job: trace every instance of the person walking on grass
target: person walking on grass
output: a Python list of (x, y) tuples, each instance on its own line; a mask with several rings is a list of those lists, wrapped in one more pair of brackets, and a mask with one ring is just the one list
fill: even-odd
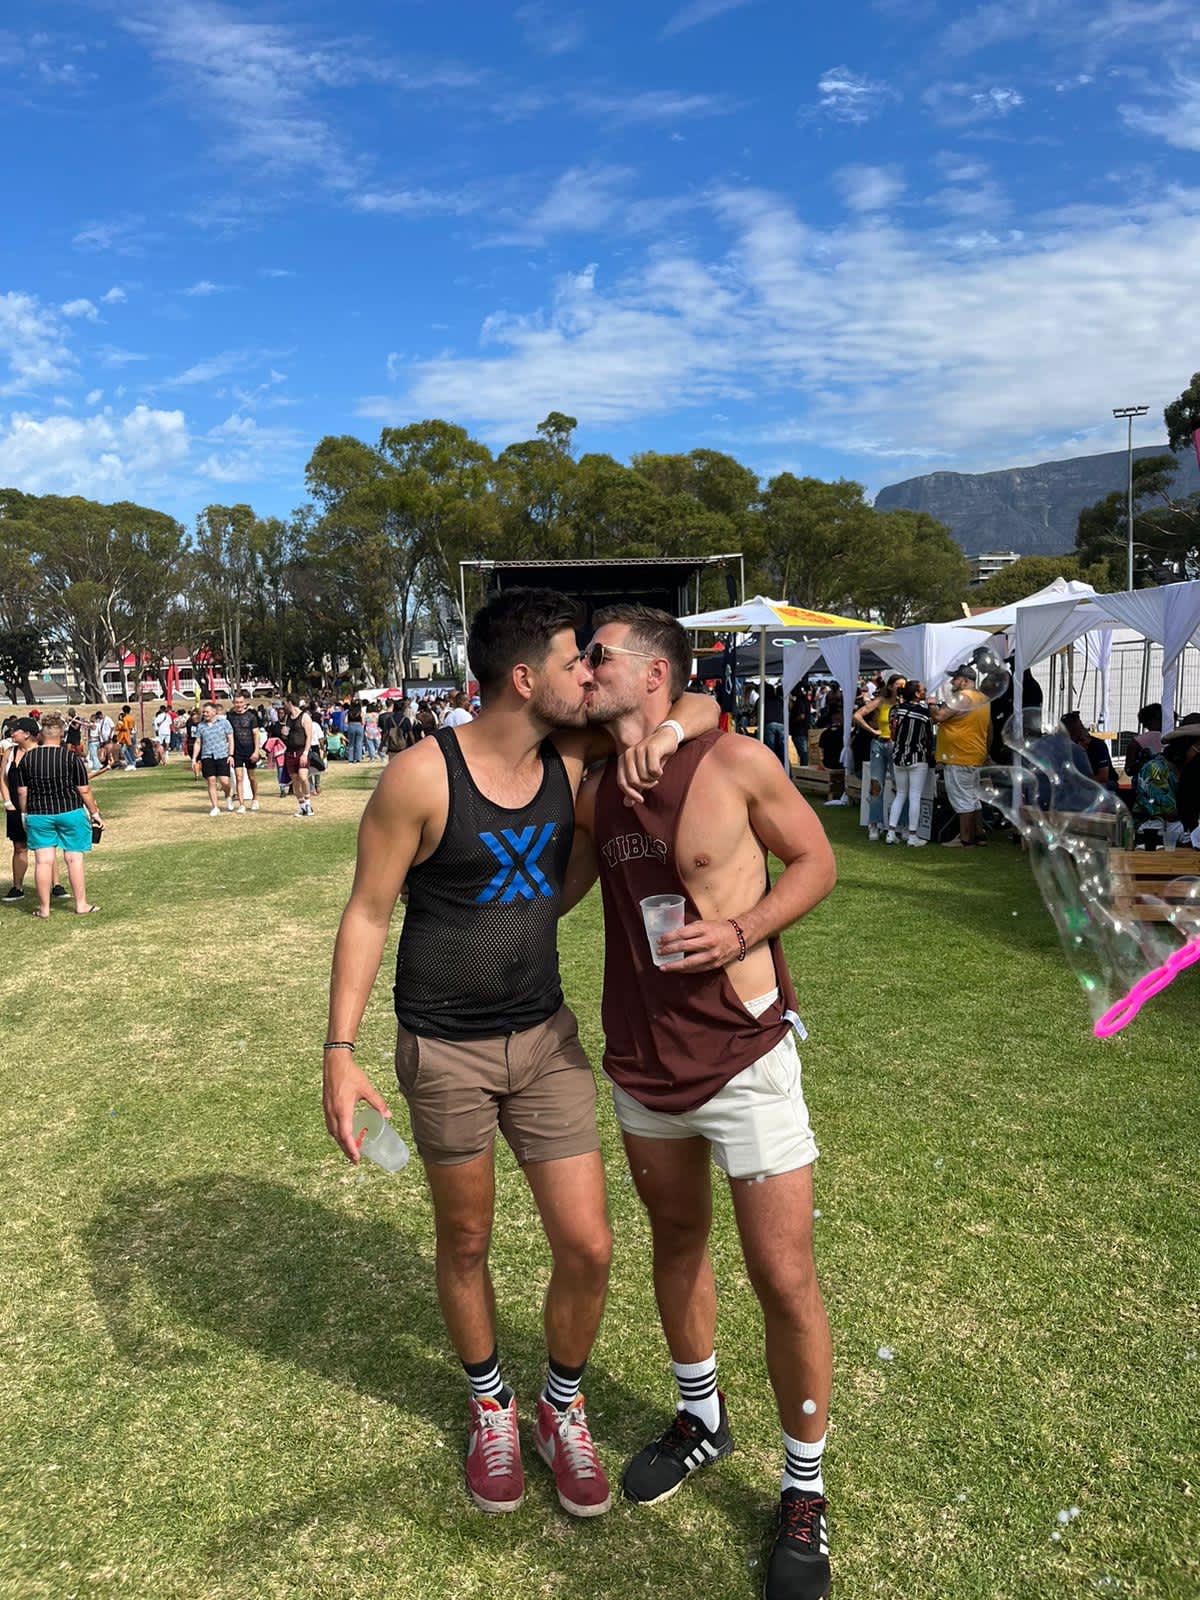
[[(595, 1083), (561, 988), (555, 936), (572, 840), (575, 797), (587, 764), (612, 749), (607, 734), (587, 727), (586, 698), (592, 675), (577, 646), (581, 607), (550, 589), (511, 589), (493, 598), (472, 620), (467, 654), (484, 699), (479, 719), (438, 732), (391, 759), (362, 815), (353, 888), (338, 929), (330, 986), (329, 1030), (324, 1055), (324, 1110), (327, 1129), (351, 1162), (358, 1161), (353, 1114), (361, 1099), (388, 1117), (386, 1102), (353, 1060), (355, 1037), (377, 972), (397, 895), (406, 884), (408, 896), (396, 967), (397, 1074), (431, 1192), (436, 1228), (436, 1282), (443, 1318), (470, 1385), (467, 1490), (478, 1509), (498, 1513), (515, 1511), (524, 1493), (515, 1397), (501, 1374), (488, 1255), (494, 1217), (494, 1139), (498, 1128), (516, 1155), (542, 1219), (554, 1264), (543, 1307), (549, 1370), (536, 1410), (535, 1446), (553, 1473), (560, 1503), (572, 1516), (591, 1517), (610, 1509), (610, 1489), (590, 1433), (580, 1385), (605, 1302), (611, 1246), (595, 1112)], [(654, 781), (684, 734), (713, 726), (718, 711), (708, 696), (687, 696), (673, 709), (679, 723), (648, 731), (621, 768), (628, 793)]]
[[(28, 845), (18, 792), (20, 784), (19, 767), (26, 751), (38, 745), (40, 734), (39, 722), (30, 717), (16, 719), (10, 729), (10, 746), (0, 757), (0, 796), (4, 804), (7, 837), (12, 846), (12, 885), (2, 898), (5, 903), (15, 903), (24, 898), (24, 882), (28, 865)], [(69, 898), (69, 890), (58, 881), (57, 866), (52, 873), (51, 899)]]
[(310, 817), (314, 814), (309, 794), (310, 751), (315, 739), (313, 718), (303, 709), (299, 700), (289, 695), (284, 700), (284, 712), (286, 720), (285, 743), (285, 772), (291, 785), (292, 795), (297, 801), (296, 817)]
[(233, 748), (234, 794), (237, 812), (245, 814), (245, 787), (249, 788), (251, 797), (250, 812), (258, 812), (257, 772), (261, 751), (261, 729), (256, 712), (248, 708), (247, 694), (240, 690), (234, 695), (232, 708), (226, 719), (233, 730)]
[(78, 753), (63, 746), (64, 720), (58, 713), (47, 713), (41, 720), (42, 745), (28, 745), (16, 770), (20, 808), (30, 851), (34, 853), (38, 905), (32, 914), (43, 919), (49, 916), (55, 872), (55, 849), (63, 850), (77, 915), (88, 915), (100, 909), (87, 900), (83, 856), (92, 849), (92, 824), (104, 825), (92, 792), (86, 765)]
[(234, 746), (233, 729), (215, 702), (208, 702), (203, 706), (192, 749), (193, 773), (202, 774), (206, 782), (210, 806), (209, 817), (218, 817), (220, 813), (219, 797), (225, 797), (228, 810), (233, 811), (235, 803), (232, 788), (232, 765)]
[[(636, 1188), (650, 1217), (655, 1293), (680, 1398), (673, 1420), (626, 1466), (623, 1494), (637, 1504), (654, 1504), (675, 1493), (691, 1475), (732, 1452), (733, 1440), (715, 1359), (716, 1289), (707, 1246), (712, 1223), (711, 1161), (727, 1175), (746, 1268), (764, 1315), (767, 1363), (782, 1429), (781, 1493), (763, 1591), (766, 1600), (814, 1600), (829, 1593), (830, 1577), (822, 1461), (831, 1388), (830, 1334), (812, 1252), (812, 1165), (818, 1155), (803, 1095), (794, 1031), (804, 1037), (778, 936), (826, 898), (837, 880), (833, 855), (821, 825), (774, 755), (752, 738), (714, 731), (688, 743), (636, 808), (623, 805), (611, 761), (587, 776), (577, 808), (577, 823), (593, 844), (590, 861), (578, 856), (566, 900), (569, 906), (598, 870), (605, 910), (604, 1063)], [(636, 744), (657, 726), (690, 668), (693, 651), (685, 630), (666, 612), (626, 603), (596, 612), (589, 715), (607, 723), (619, 749)], [(658, 967), (645, 930), (640, 902), (659, 894), (683, 897), (684, 923), (657, 939)], [(785, 868), (772, 887), (767, 867), (770, 854)]]

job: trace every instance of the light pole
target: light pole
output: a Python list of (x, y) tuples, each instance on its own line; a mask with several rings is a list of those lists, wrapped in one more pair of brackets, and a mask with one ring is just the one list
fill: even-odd
[(1144, 405), (1113, 408), (1114, 418), (1128, 419), (1127, 487), (1127, 589), (1132, 591), (1134, 584), (1133, 554), (1134, 550), (1133, 528), (1132, 419), (1147, 414), (1149, 407)]

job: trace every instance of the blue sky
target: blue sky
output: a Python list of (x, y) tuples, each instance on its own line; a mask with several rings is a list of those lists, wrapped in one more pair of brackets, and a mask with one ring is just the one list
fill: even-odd
[(870, 487), (936, 468), (978, 470), (1123, 445), (1112, 405), (1150, 404), (1138, 443), (1161, 438), (1155, 417), (1200, 366), (1195, 287), (1200, 256), (1200, 16), (1192, 0), (1011, 0), (974, 6), (915, 0), (811, 6), (795, 0), (644, 0), (558, 6), (546, 0), (345, 0), (338, 7), (164, 0), (8, 0), (0, 28), (0, 124), (6, 151), (0, 281), (0, 482), (34, 491), (146, 500), (188, 519), (213, 499), (283, 514), (304, 500), (303, 466), (317, 438), (442, 415), (498, 447), (527, 436), (551, 408), (577, 415), (582, 450), (726, 449), (759, 471), (853, 476)]

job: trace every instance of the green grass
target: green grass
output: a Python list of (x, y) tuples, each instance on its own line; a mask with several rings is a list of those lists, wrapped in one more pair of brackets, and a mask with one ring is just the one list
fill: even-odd
[[(724, 1194), (719, 1194), (713, 1249), (721, 1294), (719, 1349), (738, 1452), (665, 1506), (576, 1524), (562, 1515), (530, 1450), (527, 1503), (512, 1517), (473, 1514), (460, 1484), (465, 1393), (433, 1300), (431, 1212), (419, 1169), (357, 1181), (325, 1135), (318, 1100), (328, 952), (352, 866), (355, 821), (373, 777), (334, 768), (316, 822), (296, 823), (273, 797), (258, 817), (208, 819), (185, 771), (103, 780), (110, 835), (89, 860), (89, 886), (104, 912), (77, 922), (58, 907), (48, 924), (2, 907), (5, 1167), (0, 1393), (0, 1597), (56, 1597), (550, 1597), (755, 1594), (761, 1533), (775, 1495), (780, 1449), (755, 1308)], [(980, 855), (872, 848), (845, 814), (827, 813), (842, 876), (834, 896), (786, 940), (806, 1024), (805, 1087), (823, 1155), (817, 1169), (817, 1251), (835, 1337), (835, 1399), (827, 1473), (839, 1594), (917, 1600), (1047, 1600), (1103, 1593), (1190, 1600), (1200, 1594), (1200, 1296), (1196, 1180), (1198, 978), (1187, 974), (1119, 1040), (1099, 1046), (1021, 857), (1004, 845)], [(659, 1426), (673, 1398), (648, 1275), (648, 1238), (606, 1107), (602, 1122), (617, 1247), (610, 1303), (586, 1382), (590, 1416), (611, 1473)], [(520, 1173), (502, 1151), (494, 1260), (505, 1368), (529, 1410), (542, 1374), (540, 1311), (547, 1256)], [(599, 1059), (600, 912), (593, 896), (562, 927), (563, 980), (593, 1059)], [(362, 1033), (360, 1058), (408, 1122), (390, 1074), (390, 949)], [(1074, 1504), (1082, 1513), (1054, 1544), (1055, 1512)]]

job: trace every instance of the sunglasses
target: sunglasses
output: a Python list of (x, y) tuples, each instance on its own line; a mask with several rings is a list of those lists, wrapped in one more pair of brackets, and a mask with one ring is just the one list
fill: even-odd
[(611, 658), (617, 655), (626, 655), (640, 657), (646, 659), (656, 659), (655, 654), (594, 642), (579, 653), (579, 660), (587, 664), (592, 670), (596, 670)]

